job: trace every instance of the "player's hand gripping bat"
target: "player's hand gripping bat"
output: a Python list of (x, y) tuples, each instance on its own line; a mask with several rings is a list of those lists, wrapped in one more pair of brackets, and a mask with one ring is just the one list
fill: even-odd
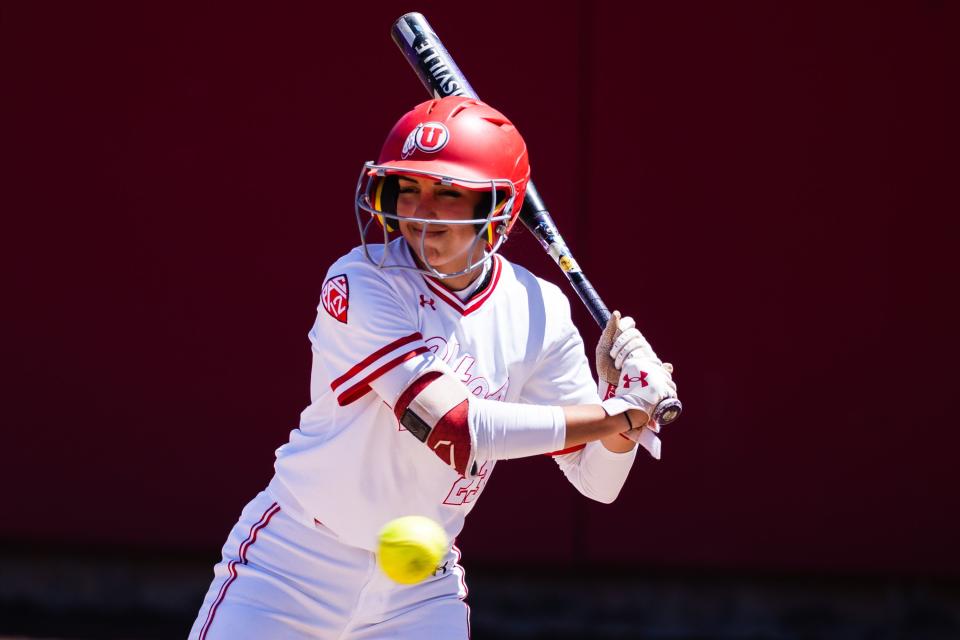
[[(391, 36), (431, 95), (438, 98), (453, 95), (480, 99), (422, 14), (413, 12), (404, 15), (395, 22), (391, 30)], [(520, 213), (520, 220), (533, 234), (562, 270), (596, 322), (603, 329), (611, 315), (608, 309), (583, 273), (563, 239), (531, 180), (527, 186), (523, 207)], [(674, 398), (667, 398), (658, 404), (652, 417), (661, 425), (668, 424), (678, 419), (682, 409), (680, 401)]]

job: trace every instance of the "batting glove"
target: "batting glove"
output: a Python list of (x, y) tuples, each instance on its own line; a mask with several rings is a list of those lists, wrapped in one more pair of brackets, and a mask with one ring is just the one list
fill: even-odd
[(614, 396), (603, 401), (606, 409), (614, 409), (614, 413), (620, 413), (629, 409), (638, 409), (651, 416), (661, 400), (677, 397), (677, 388), (670, 374), (659, 362), (633, 356), (624, 361)]
[[(635, 321), (630, 317), (621, 317), (620, 311), (614, 311), (606, 325), (596, 348), (596, 364), (600, 379), (616, 388), (619, 377), (619, 371), (627, 358), (633, 356), (647, 359), (662, 365), (660, 360), (649, 343), (635, 325)], [(601, 390), (602, 397), (606, 394)]]

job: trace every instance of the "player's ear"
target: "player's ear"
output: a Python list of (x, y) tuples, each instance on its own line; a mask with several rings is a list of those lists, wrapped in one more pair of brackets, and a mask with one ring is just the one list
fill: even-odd
[[(393, 175), (389, 175), (381, 178), (377, 178), (377, 182), (373, 190), (373, 207), (376, 211), (385, 213), (396, 214), (399, 191), (399, 178)], [(388, 220), (382, 216), (377, 216), (378, 221), (387, 228), (391, 232), (395, 230)]]

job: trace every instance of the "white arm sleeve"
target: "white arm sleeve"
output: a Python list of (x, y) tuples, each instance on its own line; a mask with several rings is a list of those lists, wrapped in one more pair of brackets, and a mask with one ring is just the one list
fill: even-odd
[(636, 457), (637, 447), (625, 453), (611, 452), (599, 442), (592, 442), (576, 452), (554, 456), (555, 460), (570, 483), (584, 495), (594, 500), (609, 504), (617, 498)]
[(469, 419), (477, 440), (476, 460), (502, 460), (548, 453), (562, 448), (566, 437), (565, 416), (560, 406), (543, 406), (508, 403), (474, 398), (470, 403)]
[(508, 459), (548, 453), (563, 446), (566, 436), (565, 418), (561, 407), (518, 404), (478, 398), (472, 395), (446, 364), (429, 354), (414, 354), (371, 383), (372, 387), (392, 408), (399, 422), (414, 437), (420, 440), (444, 462), (463, 476), (471, 476), (484, 461)]

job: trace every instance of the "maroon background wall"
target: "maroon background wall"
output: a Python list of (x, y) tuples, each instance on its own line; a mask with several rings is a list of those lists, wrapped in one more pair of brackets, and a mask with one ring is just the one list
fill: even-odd
[[(357, 242), (351, 202), (359, 165), (374, 156), (394, 119), (425, 95), (387, 35), (390, 24), (406, 7), (425, 12), (481, 95), (510, 115), (528, 139), (537, 184), (595, 284), (610, 304), (636, 316), (659, 352), (675, 362), (686, 414), (666, 435), (662, 462), (640, 459), (618, 503), (604, 507), (579, 498), (547, 458), (501, 464), (461, 542), (471, 563), (586, 562), (639, 566), (960, 574), (956, 420), (947, 412), (955, 350), (945, 302), (956, 296), (945, 166), (947, 28), (953, 18), (942, 2), (873, 4), (583, 3), (564, 13), (512, 2), (417, 4), (346, 3), (332, 15), (318, 4), (215, 8), (181, 4), (4, 2), (0, 7), (2, 86), (5, 455), (0, 477), (6, 495), (0, 538), (11, 545), (108, 545), (174, 551), (217, 549), (242, 506), (270, 477), (272, 457), (308, 400), (309, 347), (306, 339), (327, 265)], [(557, 282), (554, 268), (527, 233), (512, 238), (505, 255)], [(581, 311), (576, 312), (588, 344), (599, 334)], [(623, 556), (630, 536), (649, 541)]]

